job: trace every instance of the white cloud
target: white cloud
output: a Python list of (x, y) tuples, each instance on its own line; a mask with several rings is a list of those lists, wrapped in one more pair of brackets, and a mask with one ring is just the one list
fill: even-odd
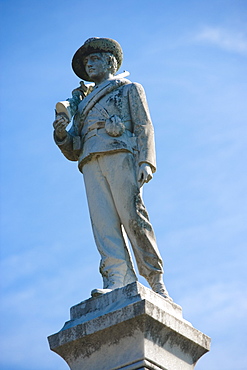
[(232, 32), (228, 30), (218, 27), (205, 27), (196, 37), (196, 41), (209, 43), (228, 51), (235, 52), (242, 54), (247, 54), (247, 38), (245, 34), (241, 32)]

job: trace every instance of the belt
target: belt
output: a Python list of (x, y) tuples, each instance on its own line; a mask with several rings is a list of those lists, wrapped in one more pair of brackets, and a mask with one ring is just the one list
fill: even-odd
[(100, 129), (105, 127), (105, 121), (99, 121), (97, 122), (96, 122), (90, 126), (89, 125), (88, 130), (86, 134), (86, 135), (91, 131), (95, 130), (96, 129)]
[[(96, 122), (90, 126), (89, 126), (87, 131), (85, 135), (83, 135), (84, 141), (88, 140), (91, 137), (97, 135), (98, 131), (101, 131), (101, 133), (107, 133), (105, 129), (105, 121), (99, 121), (97, 122)], [(132, 132), (129, 128), (125, 126), (125, 132), (126, 132), (128, 136), (133, 136)], [(130, 122), (132, 121), (128, 120), (127, 120), (123, 122), (125, 123)]]
[[(85, 134), (83, 139), (84, 141), (84, 142), (88, 140), (90, 138), (97, 135), (99, 133), (107, 133), (104, 127), (100, 127), (102, 128), (96, 128), (89, 131)], [(128, 137), (132, 137), (133, 135), (133, 133), (127, 129), (125, 129), (124, 134), (127, 134)], [(110, 137), (115, 138), (116, 138), (116, 139), (121, 137), (123, 135), (114, 137), (109, 135)]]
[(98, 128), (92, 129), (85, 134), (83, 140), (84, 138), (84, 142), (86, 141), (93, 136), (96, 136), (99, 131), (107, 133), (106, 132), (106, 131), (104, 127), (100, 128)]
[[(89, 132), (95, 129), (103, 128), (105, 127), (106, 121), (104, 120), (100, 121), (97, 121), (95, 122), (87, 128), (87, 133), (86, 131), (85, 135)], [(131, 121), (130, 119), (126, 119), (128, 120), (124, 120), (121, 122), (125, 125), (125, 129), (131, 131), (132, 126)], [(83, 130), (82, 131), (83, 133)]]

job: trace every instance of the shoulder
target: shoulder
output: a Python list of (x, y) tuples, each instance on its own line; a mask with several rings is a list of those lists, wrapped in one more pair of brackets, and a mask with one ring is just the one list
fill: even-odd
[(131, 81), (125, 79), (126, 83), (125, 87), (126, 87), (131, 90), (144, 90), (143, 86), (139, 83), (135, 82), (131, 82)]
[(128, 95), (133, 99), (142, 99), (140, 100), (146, 99), (146, 96), (145, 91), (143, 87), (140, 83), (134, 82), (130, 82), (129, 84), (124, 87), (128, 90)]

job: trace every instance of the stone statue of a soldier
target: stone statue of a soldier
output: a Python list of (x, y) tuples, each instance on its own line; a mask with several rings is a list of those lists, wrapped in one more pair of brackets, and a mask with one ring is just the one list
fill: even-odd
[[(114, 40), (106, 38), (89, 38), (76, 52), (72, 61), (72, 67), (76, 75), (81, 79), (95, 83), (86, 85), (82, 81), (80, 87), (72, 92), (73, 97), (57, 104), (57, 111), (56, 118), (53, 124), (55, 142), (67, 159), (78, 162), (79, 169), (83, 174), (94, 237), (98, 249), (101, 256), (100, 269), (103, 279), (103, 289), (96, 289), (92, 291), (92, 296), (96, 296), (124, 286), (137, 280), (126, 242), (126, 233), (129, 238), (140, 274), (147, 280), (152, 289), (163, 297), (171, 300), (163, 282), (162, 260), (157, 246), (153, 228), (150, 222), (140, 191), (141, 186), (150, 180), (156, 168), (155, 157), (154, 132), (149, 113), (144, 90), (140, 84), (131, 82), (116, 73), (121, 65), (123, 56), (121, 46)], [(73, 121), (70, 131), (66, 130), (72, 115)]]

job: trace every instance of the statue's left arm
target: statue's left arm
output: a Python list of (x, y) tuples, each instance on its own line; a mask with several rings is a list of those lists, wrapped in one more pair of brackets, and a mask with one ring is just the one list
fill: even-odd
[(134, 83), (130, 85), (129, 96), (129, 100), (131, 117), (133, 125), (133, 131), (136, 137), (137, 141), (137, 146), (139, 154), (138, 156), (139, 172), (138, 179), (141, 183), (141, 186), (144, 182), (148, 182), (152, 177), (152, 173), (156, 172), (156, 156), (155, 151), (154, 130), (151, 119), (147, 103), (145, 92), (142, 86), (138, 83)]

